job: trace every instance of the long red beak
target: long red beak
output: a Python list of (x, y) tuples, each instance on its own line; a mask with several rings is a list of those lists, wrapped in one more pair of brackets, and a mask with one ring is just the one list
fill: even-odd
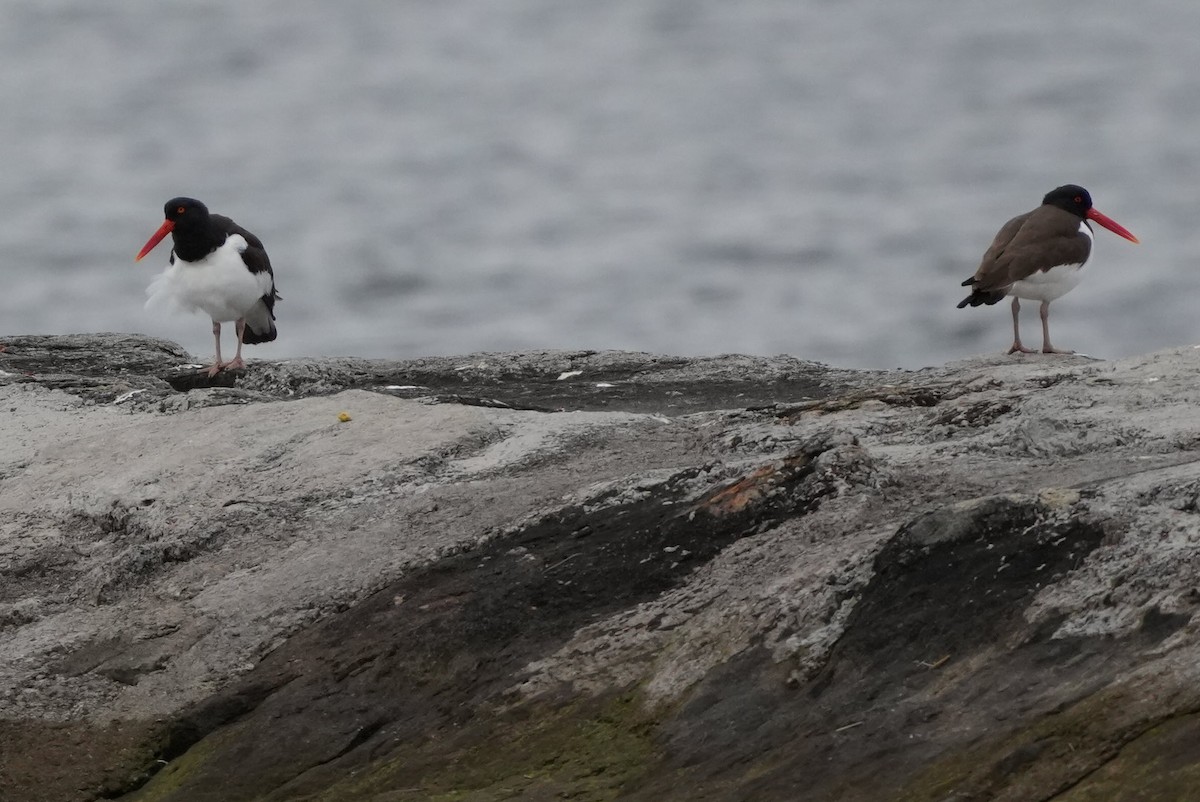
[(175, 223), (168, 218), (150, 238), (135, 258), (135, 262), (139, 261), (155, 247), (156, 247), (163, 238), (173, 230)]
[(1093, 208), (1088, 210), (1086, 216), (1112, 232), (1136, 244), (1140, 243), (1138, 238), (1122, 226), (1110, 218)]

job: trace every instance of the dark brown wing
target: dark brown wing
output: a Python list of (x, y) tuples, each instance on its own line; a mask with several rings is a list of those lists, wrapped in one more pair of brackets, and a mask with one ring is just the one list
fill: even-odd
[(986, 253), (976, 274), (973, 285), (986, 290), (1005, 288), (1040, 271), (1045, 271), (1057, 266), (1071, 264), (1084, 264), (1090, 255), (1091, 239), (1080, 230), (1081, 220), (1076, 216), (1052, 206), (1043, 206), (1028, 215), (1011, 231), (1007, 230), (1018, 218), (1006, 225)]
[(1013, 218), (1004, 224), (985, 253), (980, 266), (973, 276), (962, 282), (962, 286), (971, 286), (971, 294), (958, 303), (957, 308), (963, 308), (969, 305), (973, 307), (985, 304), (990, 305), (997, 303), (1005, 297), (1012, 281), (1005, 282), (1008, 273), (996, 262), (1034, 212), (1031, 211)]
[(1006, 251), (1016, 240), (1019, 244), (1018, 234), (1035, 212), (1028, 212), (1011, 219), (1002, 227), (985, 253), (979, 266), (973, 276), (970, 285), (986, 291), (991, 290), (1006, 289), (1013, 282), (1008, 277)]
[(1085, 263), (1090, 253), (1091, 238), (1080, 231), (1081, 218), (1056, 207), (1045, 205), (1012, 219), (1003, 226), (985, 253), (975, 274), (962, 285), (972, 287), (972, 294), (958, 304), (960, 308), (967, 305), (994, 304), (1003, 298), (1014, 283), (1034, 274), (1060, 265)]

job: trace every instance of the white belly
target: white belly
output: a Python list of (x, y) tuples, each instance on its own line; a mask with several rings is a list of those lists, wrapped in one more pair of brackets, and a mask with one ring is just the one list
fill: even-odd
[(1015, 282), (1009, 290), (1008, 295), (1024, 299), (1049, 302), (1067, 293), (1079, 283), (1082, 277), (1082, 264), (1073, 264), (1069, 265), (1060, 265), (1043, 272), (1039, 271), (1025, 279)]
[(253, 274), (248, 270), (240, 255), (248, 245), (244, 238), (236, 234), (227, 238), (225, 243), (203, 259), (189, 263), (176, 257), (175, 261), (147, 287), (147, 308), (164, 304), (188, 311), (204, 311), (215, 322), (233, 321), (246, 316), (260, 299), (271, 292), (272, 279), (268, 273)]

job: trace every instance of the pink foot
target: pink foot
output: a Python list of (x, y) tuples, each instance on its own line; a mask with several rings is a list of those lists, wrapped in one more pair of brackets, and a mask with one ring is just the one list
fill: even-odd
[(1015, 341), (1006, 354), (1021, 353), (1027, 354), (1032, 353), (1036, 353), (1036, 350), (1024, 347), (1019, 341)]
[(1044, 348), (1042, 353), (1047, 354), (1057, 354), (1070, 355), (1077, 353), (1072, 350), (1061, 349), (1057, 349), (1052, 347)]
[(234, 370), (245, 369), (245, 363), (241, 357), (235, 357), (234, 359), (228, 362), (224, 363), (223, 368), (229, 370)]
[(216, 362), (207, 369), (207, 374), (210, 378), (214, 377), (221, 371), (222, 367), (220, 361)]

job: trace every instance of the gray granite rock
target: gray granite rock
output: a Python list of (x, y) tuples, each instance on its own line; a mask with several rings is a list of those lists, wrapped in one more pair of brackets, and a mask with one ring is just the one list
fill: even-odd
[(918, 372), (850, 372), (785, 357), (676, 358), (618, 352), (555, 351), (393, 361), (342, 358), (260, 363), (210, 381), (176, 345), (131, 334), (0, 338), (0, 724), (0, 796), (27, 799), (658, 799), (764, 800), (1127, 799), (1132, 790), (1186, 800), (1197, 779), (1200, 574), (1198, 352), (1189, 347), (1111, 363), (1079, 357), (985, 357)]

